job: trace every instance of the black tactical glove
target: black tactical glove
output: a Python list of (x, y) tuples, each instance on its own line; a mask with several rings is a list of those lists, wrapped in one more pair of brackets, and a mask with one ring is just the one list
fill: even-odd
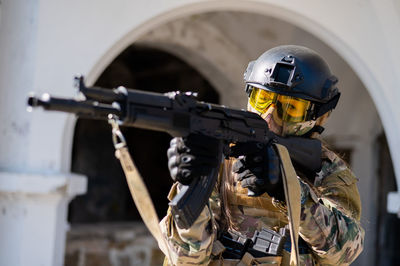
[(257, 142), (252, 142), (248, 143), (239, 143), (234, 146), (230, 147), (230, 156), (238, 158), (233, 165), (232, 171), (237, 174), (237, 181), (241, 181), (242, 188), (248, 188), (248, 196), (258, 196), (266, 192), (272, 197), (280, 200), (284, 200), (283, 184), (282, 181), (280, 167), (280, 161), (275, 149), (272, 145), (267, 145)]
[(167, 153), (168, 159), (168, 166), (172, 179), (186, 185), (190, 184), (193, 179), (210, 173), (212, 169), (218, 167), (221, 159), (219, 154), (220, 146), (221, 146), (220, 141), (212, 138), (201, 135), (190, 135), (185, 138), (177, 137), (172, 139)]

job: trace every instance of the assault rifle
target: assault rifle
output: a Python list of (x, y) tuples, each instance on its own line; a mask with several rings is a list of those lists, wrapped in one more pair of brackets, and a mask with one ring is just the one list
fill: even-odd
[[(79, 117), (108, 120), (110, 113), (116, 116), (120, 125), (166, 132), (173, 136), (180, 136), (184, 137), (190, 134), (199, 134), (221, 140), (220, 151), (222, 160), (222, 154), (231, 143), (238, 143), (255, 141), (266, 143), (276, 142), (285, 146), (288, 150), (291, 158), (296, 164), (314, 172), (319, 171), (321, 167), (321, 144), (319, 140), (294, 137), (280, 137), (269, 130), (266, 122), (257, 114), (248, 111), (228, 108), (224, 106), (197, 101), (195, 93), (187, 92), (171, 92), (164, 94), (148, 92), (120, 87), (113, 90), (95, 87), (85, 87), (83, 76), (77, 76), (75, 85), (84, 97), (84, 99), (69, 99), (52, 97), (48, 94), (44, 94), (39, 98), (32, 96), (28, 98), (28, 105), (32, 107), (41, 106), (46, 110), (59, 111), (73, 113)], [(189, 228), (197, 218), (208, 201), (217, 179), (218, 169), (214, 169), (210, 174), (193, 180), (190, 185), (185, 185), (169, 204), (176, 223), (182, 228)]]

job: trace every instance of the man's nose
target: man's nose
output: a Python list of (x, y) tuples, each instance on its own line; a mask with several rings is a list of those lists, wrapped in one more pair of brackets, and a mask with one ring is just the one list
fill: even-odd
[(271, 114), (272, 115), (276, 108), (276, 106), (274, 103), (272, 104), (267, 108), (266, 112), (261, 115), (261, 116), (265, 121), (269, 114)]

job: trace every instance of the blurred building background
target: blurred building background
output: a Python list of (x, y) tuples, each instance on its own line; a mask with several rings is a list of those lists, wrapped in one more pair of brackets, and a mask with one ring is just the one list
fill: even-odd
[[(0, 8), (0, 265), (10, 266), (27, 265), (78, 265), (161, 265), (162, 254), (144, 226), (132, 202), (119, 163), (114, 157), (110, 128), (106, 122), (80, 119), (60, 113), (26, 112), (26, 98), (30, 91), (68, 97), (76, 95), (71, 82), (76, 73), (85, 74), (87, 84), (111, 88), (121, 85), (131, 88), (160, 92), (175, 90), (199, 91), (199, 99), (243, 109), (246, 103), (242, 78), (247, 64), (269, 48), (283, 44), (304, 45), (317, 51), (326, 59), (335, 75), (339, 77), (342, 97), (323, 135), (325, 140), (349, 162), (357, 177), (363, 205), (362, 223), (366, 231), (365, 250), (353, 265), (399, 265), (400, 201), (398, 186), (400, 179), (400, 96), (400, 2), (396, 0), (337, 0), (333, 1), (299, 0), (280, 1), (204, 0), (91, 1), (31, 0), (1, 0)], [(165, 213), (170, 182), (165, 158), (170, 137), (162, 133), (126, 128), (125, 133), (135, 161), (145, 179), (160, 217)]]

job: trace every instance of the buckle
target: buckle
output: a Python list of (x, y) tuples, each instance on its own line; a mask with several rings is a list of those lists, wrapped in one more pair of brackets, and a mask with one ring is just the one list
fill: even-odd
[(224, 246), (225, 250), (222, 254), (223, 259), (237, 259), (241, 260), (246, 253), (246, 252), (250, 254), (255, 258), (270, 256), (282, 256), (283, 247), (287, 237), (289, 230), (284, 228), (281, 228), (279, 233), (278, 233), (271, 229), (264, 228), (260, 231), (256, 231), (251, 239), (244, 236), (236, 232), (229, 230), (221, 235), (218, 239)]
[(248, 251), (250, 253), (255, 257), (270, 256), (282, 256), (283, 247), (286, 240), (288, 234), (288, 230), (285, 228), (281, 228), (279, 233), (278, 233), (271, 229), (263, 228), (260, 232), (256, 231), (252, 239), (253, 245)]
[(225, 250), (222, 254), (223, 259), (241, 259), (247, 251), (247, 250), (252, 242), (252, 240), (230, 230), (227, 230), (229, 231), (224, 233), (219, 237), (219, 241), (224, 245), (225, 249)]

